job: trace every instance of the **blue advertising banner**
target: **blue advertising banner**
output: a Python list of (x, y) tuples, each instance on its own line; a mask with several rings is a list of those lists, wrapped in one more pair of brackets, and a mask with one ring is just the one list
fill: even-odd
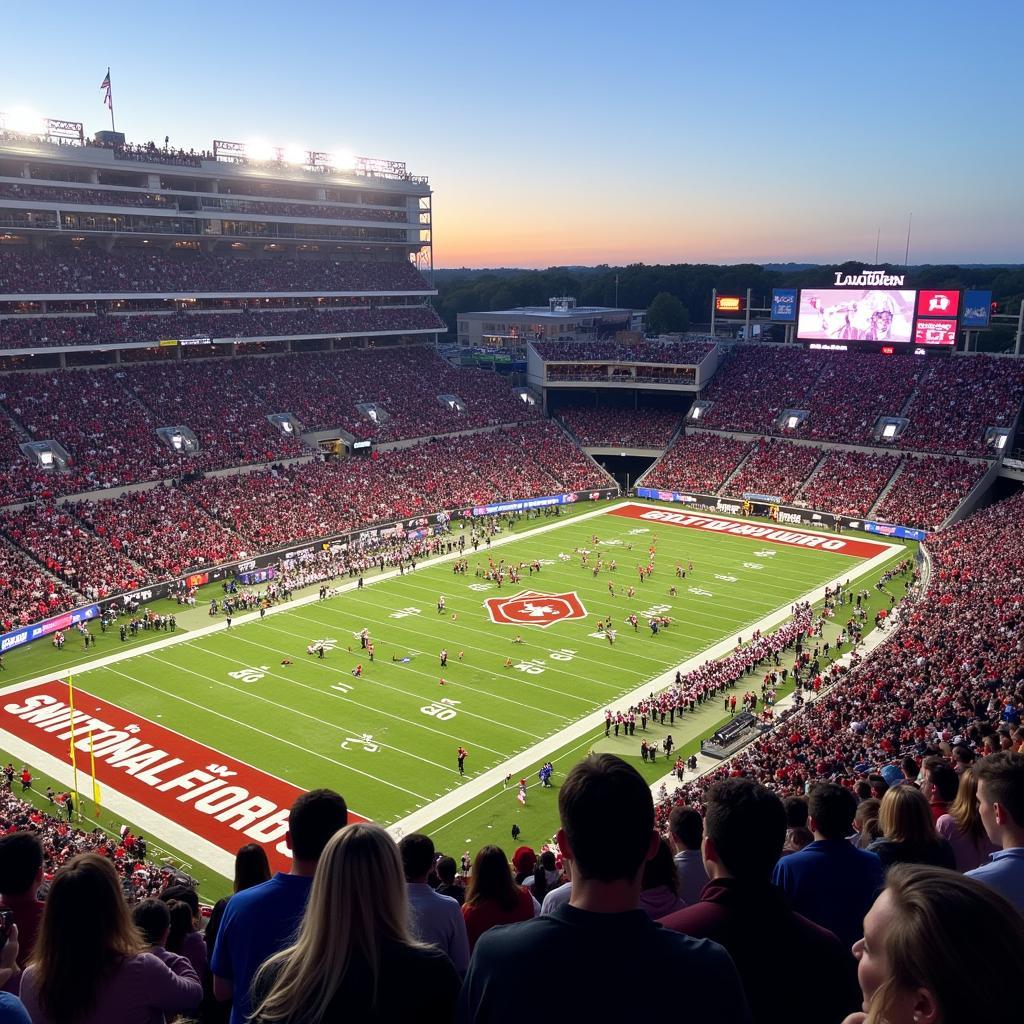
[(967, 328), (984, 327), (989, 326), (992, 297), (992, 291), (968, 290), (963, 293), (963, 311), (961, 321), (962, 326)]
[(908, 539), (920, 542), (926, 541), (927, 532), (923, 530), (905, 527), (899, 525), (885, 524), (869, 521), (863, 521), (862, 527), (866, 532), (903, 539)]
[(77, 609), (7, 633), (0, 636), (0, 652), (4, 652), (35, 640), (42, 636), (66, 629), (81, 622), (90, 620), (99, 616), (100, 610), (98, 605), (94, 604)]
[(771, 320), (781, 322), (795, 322), (797, 318), (797, 289), (773, 289), (772, 296)]

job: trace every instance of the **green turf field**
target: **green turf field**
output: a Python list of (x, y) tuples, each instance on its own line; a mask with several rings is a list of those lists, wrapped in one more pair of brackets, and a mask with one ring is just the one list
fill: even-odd
[[(639, 768), (640, 732), (628, 742), (607, 742), (593, 723), (570, 735), (574, 723), (606, 708), (625, 708), (623, 697), (720, 642), (748, 638), (753, 624), (827, 582), (864, 572), (864, 559), (626, 518), (606, 513), (542, 523), (541, 529), (468, 555), (469, 573), (456, 576), (450, 560), (293, 608), (154, 650), (142, 650), (117, 663), (75, 672), (75, 687), (302, 788), (329, 786), (343, 793), (353, 811), (386, 824), (400, 822), (452, 791), (466, 787), (465, 806), (443, 809), (444, 834), (452, 849), (521, 814), (539, 831), (550, 827), (555, 791), (532, 787), (525, 810), (500, 783), (514, 756), (548, 742), (545, 758), (556, 758), (555, 784), (568, 766), (595, 745), (634, 757)], [(542, 595), (576, 594), (586, 615), (542, 627), (493, 623), (484, 600), (533, 591), (543, 596), (525, 599), (535, 610), (558, 605)], [(673, 728), (650, 729), (657, 740), (671, 730), (683, 753), (718, 722), (721, 710), (707, 706)], [(474, 575), (490, 558), (512, 564), (541, 560), (541, 569), (501, 588)], [(656, 544), (655, 573), (641, 585), (636, 570)], [(670, 617), (673, 624), (653, 636), (645, 621), (653, 612)], [(596, 631), (597, 621), (609, 615), (617, 634), (614, 645)], [(377, 647), (372, 665), (357, 636), (365, 627)], [(305, 653), (309, 642), (325, 640), (329, 649), (322, 660)], [(469, 749), (465, 776), (458, 775), (455, 753), (459, 744)], [(472, 781), (489, 771), (497, 781), (483, 794)], [(653, 779), (671, 768), (663, 758), (648, 774)], [(693, 561), (684, 581), (676, 579), (675, 566)], [(631, 612), (641, 617), (638, 631), (624, 621)], [(448, 649), (447, 669), (438, 664), (441, 648)], [(96, 654), (118, 653), (109, 642)], [(587, 568), (581, 564), (581, 550), (590, 550)]]

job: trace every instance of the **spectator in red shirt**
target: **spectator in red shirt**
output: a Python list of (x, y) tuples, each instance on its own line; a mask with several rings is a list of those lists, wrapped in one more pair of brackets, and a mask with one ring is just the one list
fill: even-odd
[(12, 911), (18, 930), (19, 951), (17, 962), (19, 967), (24, 967), (33, 954), (44, 905), (36, 896), (43, 879), (43, 847), (36, 835), (29, 831), (14, 831), (0, 838), (0, 909)]
[(959, 778), (950, 764), (943, 757), (933, 756), (925, 759), (922, 765), (922, 772), (919, 788), (928, 801), (933, 820), (937, 823), (940, 817), (947, 813), (951, 804), (956, 797), (959, 786)]
[(494, 926), (528, 920), (539, 914), (540, 908), (528, 890), (515, 883), (507, 857), (498, 846), (489, 845), (483, 847), (476, 855), (462, 911), (466, 923), (471, 952), (481, 934)]

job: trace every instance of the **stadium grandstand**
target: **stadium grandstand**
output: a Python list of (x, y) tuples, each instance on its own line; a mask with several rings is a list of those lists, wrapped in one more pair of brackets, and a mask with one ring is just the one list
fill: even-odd
[[(525, 370), (481, 370), (439, 343), (446, 328), (433, 308), (431, 184), (396, 162), (259, 154), (223, 140), (200, 152), (83, 133), (0, 133), (0, 653), (6, 701), (0, 703), (0, 982), (21, 995), (32, 1021), (326, 1021), (355, 1013), (369, 1020), (518, 1021), (522, 964), (586, 965), (611, 948), (626, 979), (662, 974), (685, 981), (689, 1012), (734, 1021), (862, 1024), (856, 965), (879, 889), (891, 916), (931, 900), (929, 949), (996, 936), (1010, 970), (1024, 947), (1024, 643), (1023, 464), (1010, 458), (1024, 400), (1024, 359), (957, 351), (818, 350), (794, 341), (737, 342), (698, 332), (653, 339), (618, 330), (525, 343)], [(99, 908), (90, 941), (115, 951), (89, 975), (92, 1004), (62, 1003), (52, 978), (81, 975), (81, 905)], [(775, 947), (799, 967), (806, 1001), (776, 1001)], [(603, 1017), (597, 985), (593, 1020), (636, 1012), (635, 986)], [(357, 918), (363, 930), (351, 956), (340, 945)], [(931, 1012), (936, 1024), (997, 1016)], [(316, 978), (341, 956), (340, 980)], [(553, 1012), (573, 1012), (552, 986)], [(335, 992), (315, 1009), (306, 995)]]

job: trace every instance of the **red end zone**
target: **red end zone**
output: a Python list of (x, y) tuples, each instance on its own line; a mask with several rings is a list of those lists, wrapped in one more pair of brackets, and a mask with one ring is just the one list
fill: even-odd
[[(76, 688), (74, 717), (76, 760), (87, 781), (90, 775), (90, 736), (98, 781), (186, 828), (233, 856), (247, 841), (264, 845), (273, 869), (289, 870), (291, 854), (284, 840), (290, 805), (304, 790)], [(7, 694), (0, 705), (0, 727), (70, 765), (71, 714), (66, 683), (55, 680)], [(349, 821), (366, 820), (350, 813)]]
[(890, 550), (891, 546), (857, 538), (847, 538), (837, 535), (740, 521), (708, 514), (680, 512), (632, 504), (609, 510), (609, 514), (674, 526), (696, 529), (754, 540), (829, 552), (864, 559), (872, 558)]

